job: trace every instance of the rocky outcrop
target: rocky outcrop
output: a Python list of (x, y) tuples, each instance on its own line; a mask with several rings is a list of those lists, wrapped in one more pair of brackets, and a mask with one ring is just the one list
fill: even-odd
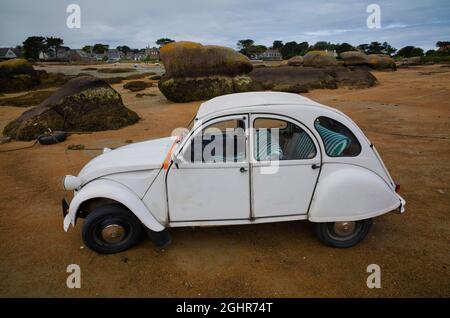
[(138, 115), (124, 106), (120, 95), (103, 80), (89, 76), (83, 76), (70, 80), (63, 86), (38, 106), (25, 112), (18, 118), (7, 125), (4, 130), (3, 134), (17, 140), (33, 140), (43, 133), (49, 128), (53, 130), (76, 131), (96, 131), (116, 129), (136, 123), (139, 119)]
[(337, 62), (335, 57), (332, 53), (324, 51), (310, 51), (303, 56), (303, 65), (305, 66), (318, 67), (337, 66)]
[(6, 61), (0, 62), (0, 93), (8, 92), (6, 93), (17, 92), (33, 89), (41, 83), (40, 78), (41, 72), (34, 70), (33, 66), (27, 60), (21, 59), (14, 59)]
[(344, 62), (345, 65), (347, 66), (368, 65), (369, 61), (369, 60), (368, 56), (364, 53), (359, 51), (348, 51), (340, 54), (340, 56)]
[(379, 70), (386, 70), (395, 71), (396, 69), (396, 65), (394, 59), (387, 55), (379, 54), (372, 54), (368, 55), (368, 64), (372, 69)]
[(302, 93), (310, 90), (319, 88), (332, 89), (340, 87), (369, 87), (375, 85), (377, 82), (376, 78), (369, 72), (364, 70), (351, 70), (345, 67), (326, 67), (322, 68), (304, 67), (298, 67), (285, 66), (281, 67), (262, 68), (253, 70), (250, 74), (252, 81), (252, 90), (265, 90), (280, 91), (296, 93)]
[(404, 67), (421, 65), (422, 63), (422, 58), (419, 56), (414, 56), (416, 57), (404, 58), (402, 59), (396, 63), (397, 67), (404, 68)]
[(159, 87), (162, 93), (170, 100), (176, 102), (185, 102), (197, 100), (205, 100), (217, 96), (230, 93), (246, 91), (250, 86), (251, 79), (247, 75), (253, 68), (249, 59), (245, 56), (229, 48), (218, 46), (204, 46), (198, 43), (192, 42), (175, 42), (166, 45), (161, 48), (161, 59), (165, 68), (165, 73), (159, 81)]
[(209, 76), (205, 77), (185, 78), (172, 78), (165, 80), (161, 80), (159, 83), (159, 88), (164, 95), (170, 100), (176, 102), (185, 102), (197, 100), (206, 100), (217, 96), (234, 93), (245, 92), (251, 90), (251, 79), (247, 76), (237, 76), (233, 77), (221, 76)]
[(141, 91), (152, 86), (152, 84), (144, 81), (133, 81), (126, 83), (123, 87), (133, 92)]
[(287, 61), (287, 65), (292, 66), (301, 66), (303, 63), (303, 57), (301, 56), (295, 56), (291, 58)]

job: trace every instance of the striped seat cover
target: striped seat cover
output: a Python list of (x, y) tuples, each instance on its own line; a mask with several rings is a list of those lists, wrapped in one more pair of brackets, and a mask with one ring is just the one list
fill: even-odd
[(255, 156), (258, 161), (263, 161), (278, 160), (283, 157), (283, 152), (278, 142), (274, 139), (272, 135), (268, 129), (261, 129), (263, 130), (258, 129), (256, 132), (255, 148)]
[(351, 141), (348, 137), (342, 134), (335, 132), (324, 127), (320, 125), (319, 121), (315, 121), (315, 126), (317, 130), (321, 136), (324, 143), (326, 152), (329, 156), (334, 157), (340, 156), (345, 149), (350, 145)]
[(313, 142), (306, 132), (302, 131), (299, 133), (295, 133), (292, 138), (289, 142), (287, 154), (291, 155), (289, 159), (310, 159), (314, 157), (316, 153), (316, 150)]

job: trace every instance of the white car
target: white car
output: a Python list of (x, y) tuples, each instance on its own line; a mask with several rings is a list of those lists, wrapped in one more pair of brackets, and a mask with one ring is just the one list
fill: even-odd
[(353, 121), (340, 111), (295, 94), (272, 92), (253, 92), (220, 96), (202, 104), (189, 131), (180, 135), (132, 144), (113, 150), (105, 149), (103, 154), (90, 161), (77, 176), (65, 176), (64, 181), (65, 190), (75, 190), (70, 206), (63, 199), (64, 231), (79, 218), (85, 218), (82, 231), (83, 242), (92, 250), (102, 253), (114, 253), (126, 250), (136, 243), (144, 231), (161, 247), (171, 242), (166, 229), (172, 227), (234, 225), (303, 220), (314, 222), (318, 238), (328, 245), (336, 247), (349, 247), (361, 242), (371, 228), (372, 218), (393, 211), (404, 212), (405, 200), (397, 194), (400, 186), (395, 184), (373, 145)]

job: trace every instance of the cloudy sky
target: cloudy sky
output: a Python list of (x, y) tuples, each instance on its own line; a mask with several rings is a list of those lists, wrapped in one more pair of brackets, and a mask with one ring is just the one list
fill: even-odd
[[(252, 38), (258, 44), (271, 45), (274, 40), (315, 42), (321, 40), (336, 42), (348, 42), (354, 45), (376, 41), (386, 41), (398, 49), (406, 45), (420, 46), (425, 49), (433, 48), (438, 40), (450, 40), (450, 0), (424, 0), (418, 1), (404, 0), (390, 1), (374, 0), (364, 1), (350, 0), (344, 1), (296, 0), (135, 0), (43, 0), (36, 1), (26, 0), (0, 0), (0, 47), (13, 46), (21, 43), (28, 36), (36, 35), (61, 37), (70, 48), (79, 48), (86, 44), (105, 43), (111, 46), (126, 45), (135, 48), (155, 45), (155, 40), (162, 37), (167, 37), (179, 40), (191, 40), (207, 44), (216, 44), (234, 47), (238, 39)], [(66, 9), (71, 2), (81, 6), (81, 29), (69, 29), (66, 25), (67, 16)], [(369, 29), (366, 24), (366, 20), (369, 15), (365, 10), (370, 3), (377, 3), (381, 9), (381, 29)]]

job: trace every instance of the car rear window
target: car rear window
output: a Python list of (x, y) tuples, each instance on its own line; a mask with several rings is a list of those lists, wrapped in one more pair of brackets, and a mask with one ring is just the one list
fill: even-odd
[(325, 147), (326, 154), (330, 157), (353, 157), (359, 155), (361, 151), (361, 145), (353, 133), (343, 124), (333, 119), (326, 117), (320, 117), (315, 120), (314, 126), (320, 135)]

